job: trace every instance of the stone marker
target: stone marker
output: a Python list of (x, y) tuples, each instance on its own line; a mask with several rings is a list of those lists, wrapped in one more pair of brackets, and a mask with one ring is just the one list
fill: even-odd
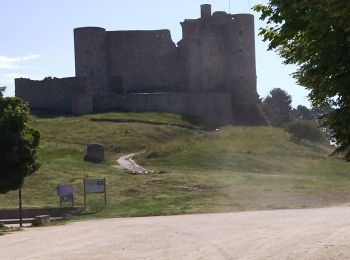
[(48, 225), (50, 222), (50, 216), (48, 215), (41, 215), (37, 216), (33, 219), (32, 224), (34, 226), (39, 226)]
[(105, 160), (104, 151), (104, 147), (102, 144), (94, 143), (95, 144), (90, 144), (87, 146), (87, 150), (86, 154), (84, 158), (85, 160), (94, 162), (99, 163)]

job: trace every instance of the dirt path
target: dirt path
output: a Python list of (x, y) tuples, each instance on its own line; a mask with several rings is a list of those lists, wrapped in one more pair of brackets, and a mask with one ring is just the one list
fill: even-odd
[(136, 154), (134, 153), (132, 154), (126, 155), (119, 158), (117, 161), (119, 165), (118, 167), (122, 169), (124, 169), (130, 171), (134, 173), (142, 174), (143, 173), (148, 173), (147, 169), (143, 167), (138, 164), (132, 159)]
[(66, 225), (43, 228), (31, 228), (24, 231), (0, 237), (1, 259), (35, 259), (39, 260), (56, 259), (185, 259), (316, 259), (350, 259), (350, 206), (316, 209), (288, 210), (246, 212), (236, 213), (136, 218), (94, 220), (90, 221), (71, 223)]

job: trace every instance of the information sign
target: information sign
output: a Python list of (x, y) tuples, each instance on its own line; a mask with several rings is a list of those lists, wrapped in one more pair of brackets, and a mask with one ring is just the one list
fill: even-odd
[(57, 189), (57, 193), (60, 198), (60, 205), (62, 208), (62, 201), (72, 201), (72, 207), (74, 203), (74, 189), (73, 184), (60, 184), (55, 188)]
[(98, 179), (94, 180), (85, 180), (84, 185), (85, 192), (86, 194), (95, 193), (104, 193), (105, 191), (105, 180), (103, 179)]
[(107, 202), (106, 195), (106, 182), (105, 178), (103, 179), (93, 179), (87, 180), (89, 179), (84, 179), (84, 207), (86, 210), (86, 195), (89, 194), (100, 193), (104, 193), (104, 197), (105, 207), (106, 205), (106, 200)]

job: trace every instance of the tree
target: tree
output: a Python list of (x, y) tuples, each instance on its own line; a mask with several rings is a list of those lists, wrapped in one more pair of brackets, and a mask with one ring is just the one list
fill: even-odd
[(350, 1), (338, 0), (270, 0), (267, 5), (257, 4), (253, 9), (261, 13), (260, 19), (267, 21), (267, 26), (260, 29), (260, 34), (269, 44), (269, 50), (276, 50), (283, 59), (285, 64), (295, 64), (299, 67), (294, 74), (298, 84), (310, 90), (309, 98), (314, 106), (319, 107), (333, 106), (334, 111), (327, 113), (324, 118), (325, 122), (330, 128), (339, 145), (336, 152), (343, 152), (346, 159), (350, 161), (350, 61)]
[(286, 124), (286, 130), (292, 134), (294, 139), (298, 142), (299, 142), (303, 139), (305, 139), (314, 142), (321, 143), (325, 141), (326, 140), (323, 134), (319, 128), (317, 126), (316, 122), (312, 121), (300, 120), (296, 120)]
[(3, 97), (3, 92), (4, 92), (6, 88), (7, 87), (4, 86), (0, 87), (0, 97)]
[(25, 177), (30, 175), (36, 171), (39, 167), (38, 157), (36, 148), (38, 147), (40, 137), (39, 132), (28, 126), (28, 122), (30, 117), (30, 111), (27, 105), (20, 99), (16, 97), (3, 97), (4, 87), (0, 91), (0, 193), (4, 194), (11, 190), (15, 190), (21, 187)]
[(291, 96), (285, 91), (279, 88), (275, 88), (270, 91), (268, 96), (263, 100), (262, 106), (268, 120), (272, 126), (280, 127), (287, 122), (291, 121), (291, 116), (292, 106), (291, 107), (292, 100)]
[(334, 111), (335, 110), (331, 107), (329, 106), (327, 107), (313, 107), (311, 108), (311, 112), (316, 121), (321, 125), (325, 124), (324, 123), (324, 121), (325, 115), (329, 114), (329, 113)]
[(312, 111), (305, 106), (301, 105), (298, 105), (297, 108), (293, 108), (292, 110), (292, 114), (293, 120), (316, 120), (316, 119), (313, 114)]

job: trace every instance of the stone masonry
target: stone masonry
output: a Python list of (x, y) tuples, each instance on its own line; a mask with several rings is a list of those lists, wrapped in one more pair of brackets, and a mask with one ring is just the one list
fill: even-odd
[(31, 108), (49, 109), (78, 114), (108, 110), (135, 111), (165, 111), (200, 117), (207, 125), (216, 127), (229, 124), (242, 125), (258, 125), (265, 124), (265, 118), (260, 108), (256, 84), (254, 17), (250, 14), (229, 14), (220, 11), (212, 14), (210, 5), (205, 4), (201, 6), (201, 17), (197, 19), (187, 19), (181, 23), (183, 36), (177, 45), (172, 41), (170, 30), (136, 31), (108, 31), (99, 27), (84, 27), (74, 29), (75, 64), (76, 77), (61, 79), (46, 79), (42, 81), (34, 81), (27, 79), (16, 79), (16, 95), (28, 101)]

